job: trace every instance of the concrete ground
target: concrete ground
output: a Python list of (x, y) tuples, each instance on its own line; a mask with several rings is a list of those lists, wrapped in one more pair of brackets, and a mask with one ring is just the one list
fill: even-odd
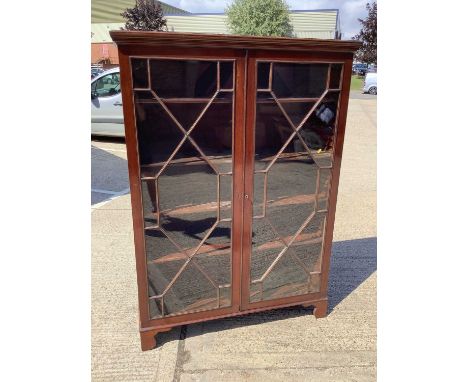
[(317, 320), (307, 309), (285, 309), (185, 326), (157, 336), (158, 348), (141, 353), (138, 330), (137, 295), (132, 229), (125, 146), (121, 140), (92, 140), (92, 381), (371, 381), (376, 381), (376, 132), (376, 96), (360, 97), (352, 94), (349, 107), (347, 129), (337, 207), (329, 288), (329, 309), (327, 318)]
[(378, 95), (367, 94), (369, 93), (364, 93), (361, 91), (352, 90), (350, 93), (350, 98), (353, 99), (367, 99), (376, 100), (377, 96)]

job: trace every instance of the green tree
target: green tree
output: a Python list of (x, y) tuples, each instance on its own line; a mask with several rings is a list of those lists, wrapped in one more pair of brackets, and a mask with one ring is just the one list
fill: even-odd
[(152, 31), (167, 31), (166, 19), (164, 17), (162, 9), (159, 1), (151, 0), (136, 0), (135, 6), (132, 8), (128, 8), (121, 14), (126, 20), (125, 27), (122, 29), (129, 30)]
[(357, 19), (362, 25), (361, 31), (357, 35), (352, 38), (358, 40), (362, 42), (362, 46), (356, 53), (356, 59), (362, 62), (370, 64), (377, 64), (377, 5), (374, 1), (372, 4), (367, 3), (366, 7), (368, 11), (368, 15), (366, 19)]
[(232, 33), (244, 35), (265, 36), (292, 36), (292, 28), (289, 17), (289, 10), (288, 6), (284, 0), (234, 0), (232, 4), (226, 8), (228, 26)]

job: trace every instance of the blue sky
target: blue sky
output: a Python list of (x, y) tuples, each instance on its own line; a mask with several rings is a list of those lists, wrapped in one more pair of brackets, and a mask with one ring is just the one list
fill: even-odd
[[(344, 39), (349, 39), (360, 31), (360, 25), (356, 18), (364, 18), (367, 14), (365, 6), (367, 1), (371, 2), (371, 0), (286, 0), (292, 10), (323, 9), (340, 9), (341, 26)], [(214, 12), (223, 12), (226, 6), (232, 2), (232, 0), (161, 0), (164, 2), (191, 12), (205, 13)]]

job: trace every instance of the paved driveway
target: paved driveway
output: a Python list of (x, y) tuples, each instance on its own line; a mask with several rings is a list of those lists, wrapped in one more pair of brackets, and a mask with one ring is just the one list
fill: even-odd
[(338, 199), (329, 290), (329, 313), (326, 318), (317, 320), (308, 309), (285, 309), (186, 326), (158, 335), (158, 347), (151, 351), (141, 353), (138, 333), (137, 294), (130, 203), (125, 148), (122, 141), (92, 141), (92, 148), (92, 336), (92, 381), (333, 381), (375, 381), (376, 373), (376, 96), (372, 98), (352, 98), (350, 102), (346, 138)]

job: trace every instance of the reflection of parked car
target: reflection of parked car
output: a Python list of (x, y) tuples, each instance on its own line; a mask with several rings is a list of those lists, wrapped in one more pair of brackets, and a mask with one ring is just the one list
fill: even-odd
[(91, 80), (91, 133), (96, 135), (117, 136), (124, 137), (124, 131), (122, 103), (120, 85), (120, 73), (119, 68), (114, 68), (101, 73)]
[(376, 95), (377, 93), (377, 73), (370, 73), (370, 72), (366, 74), (366, 76), (364, 82), (363, 92), (372, 94)]

